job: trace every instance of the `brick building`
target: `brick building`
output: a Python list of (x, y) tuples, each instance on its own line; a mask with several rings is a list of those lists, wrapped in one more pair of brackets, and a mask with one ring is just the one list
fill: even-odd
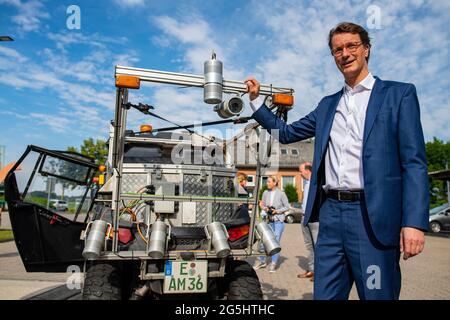
[[(282, 145), (276, 141), (272, 145), (272, 153), (269, 159), (270, 163), (275, 163), (275, 165), (263, 171), (261, 179), (261, 188), (266, 182), (269, 175), (276, 175), (279, 179), (279, 186), (282, 190), (286, 184), (293, 184), (297, 190), (299, 201), (301, 201), (303, 193), (303, 180), (299, 173), (299, 165), (304, 162), (312, 162), (314, 149), (314, 139), (307, 140), (286, 145)], [(250, 146), (248, 138), (246, 139), (240, 139), (235, 142), (234, 158), (233, 162), (239, 173), (244, 173), (248, 175), (248, 179), (247, 186), (249, 191), (252, 192), (255, 185), (256, 162), (254, 150)]]

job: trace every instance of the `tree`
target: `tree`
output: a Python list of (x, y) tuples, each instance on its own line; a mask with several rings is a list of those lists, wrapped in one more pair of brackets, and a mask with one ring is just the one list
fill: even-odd
[[(450, 170), (450, 140), (445, 143), (433, 136), (433, 141), (427, 142), (426, 145), (426, 152), (428, 164), (428, 172), (431, 172), (446, 169), (447, 162)], [(430, 208), (433, 208), (447, 202), (446, 188), (446, 184), (444, 181), (430, 178)]]
[(268, 189), (267, 185), (265, 185), (261, 187), (259, 191), (259, 200), (262, 200), (262, 198), (264, 191)]
[(105, 141), (98, 139), (94, 142), (93, 138), (88, 138), (83, 141), (83, 143), (79, 149), (75, 147), (68, 147), (68, 151), (81, 153), (83, 155), (88, 156), (95, 159), (97, 165), (103, 164), (106, 162), (108, 154), (108, 148)]
[(286, 193), (289, 203), (298, 202), (298, 196), (296, 188), (291, 184), (286, 184), (284, 188), (284, 192)]

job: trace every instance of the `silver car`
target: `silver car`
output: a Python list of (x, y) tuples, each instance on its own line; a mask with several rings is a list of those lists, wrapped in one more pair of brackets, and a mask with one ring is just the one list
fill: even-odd
[(429, 223), (429, 227), (430, 231), (434, 233), (438, 233), (444, 230), (450, 230), (450, 204), (446, 202), (446, 204), (440, 206), (432, 209), (430, 211)]
[(288, 223), (301, 222), (303, 214), (303, 211), (301, 207), (301, 204), (297, 202), (293, 202), (295, 203), (291, 203), (289, 210), (285, 213), (285, 221)]

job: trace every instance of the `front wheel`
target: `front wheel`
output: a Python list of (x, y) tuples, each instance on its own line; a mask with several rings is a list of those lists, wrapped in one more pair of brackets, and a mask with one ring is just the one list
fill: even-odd
[(121, 270), (116, 263), (106, 262), (101, 261), (97, 262), (87, 261), (85, 277), (82, 293), (82, 300), (122, 300), (122, 283)]
[(225, 294), (229, 300), (262, 300), (263, 296), (258, 276), (250, 264), (245, 261), (237, 260), (232, 260), (227, 263), (225, 276), (223, 280), (225, 285)]
[(434, 221), (430, 223), (430, 230), (434, 233), (439, 233), (441, 231), (441, 227), (440, 223), (439, 223), (435, 221)]

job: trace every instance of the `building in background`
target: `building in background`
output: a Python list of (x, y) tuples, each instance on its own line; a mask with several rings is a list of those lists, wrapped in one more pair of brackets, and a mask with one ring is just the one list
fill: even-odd
[[(283, 189), (286, 184), (292, 184), (296, 188), (298, 196), (299, 202), (301, 202), (303, 191), (303, 180), (299, 172), (299, 165), (304, 162), (312, 162), (314, 146), (314, 138), (286, 145), (276, 143), (272, 151), (271, 159), (277, 159), (279, 164), (278, 169), (274, 170), (269, 169), (263, 172), (261, 179), (261, 187), (266, 184), (267, 178), (271, 175), (275, 175), (280, 179), (279, 188)], [(233, 148), (235, 148), (233, 161), (237, 171), (248, 175), (247, 189), (251, 195), (255, 186), (256, 164), (255, 153), (251, 150), (248, 138), (236, 140)]]

